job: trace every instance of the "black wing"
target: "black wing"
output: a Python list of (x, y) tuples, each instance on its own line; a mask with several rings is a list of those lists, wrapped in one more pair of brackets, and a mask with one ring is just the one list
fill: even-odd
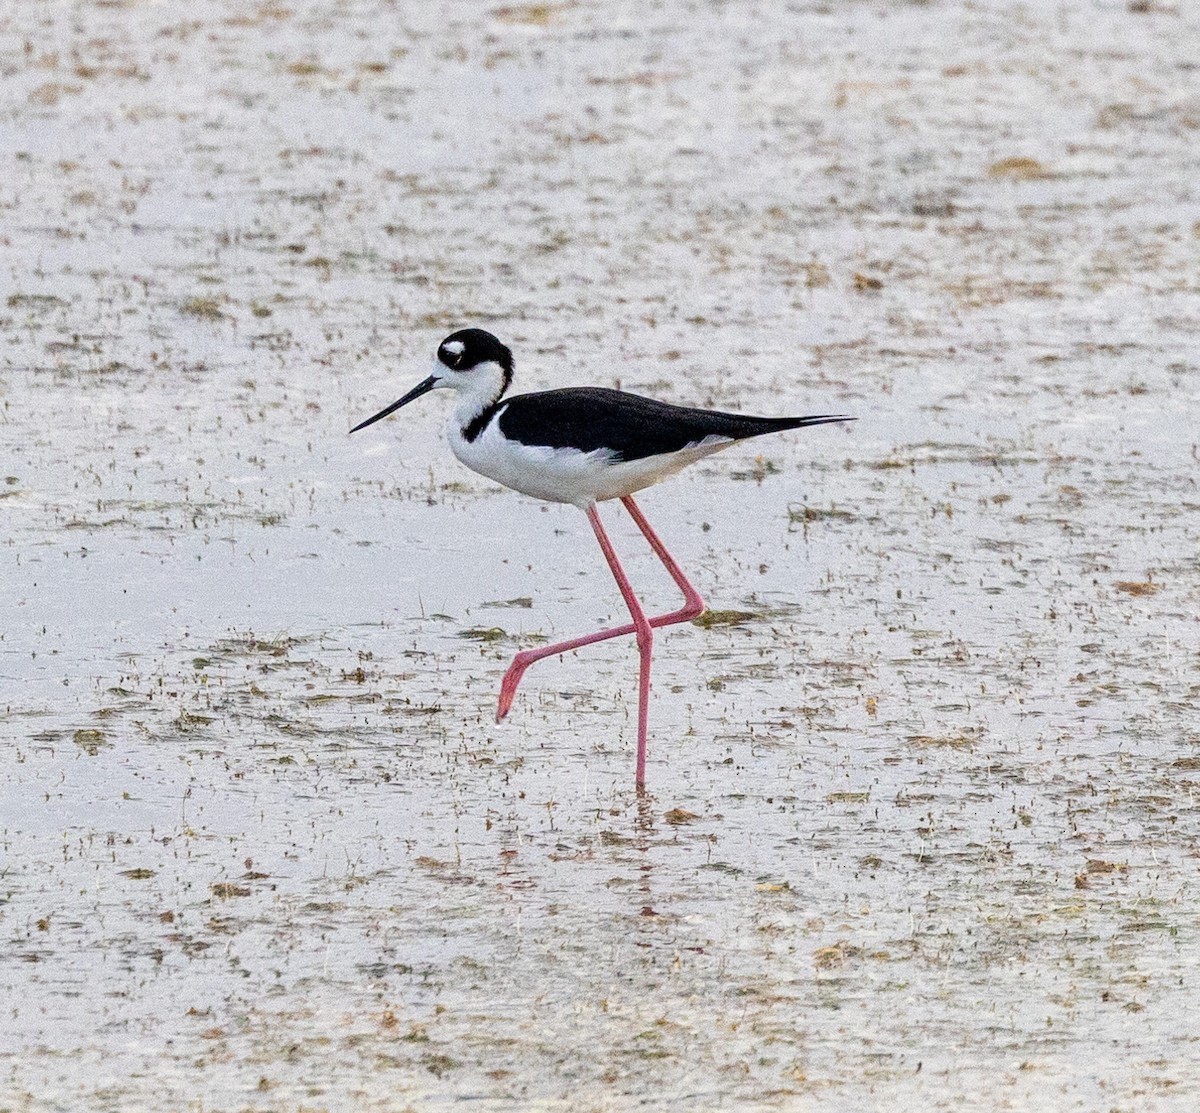
[(575, 448), (585, 452), (608, 448), (620, 462), (674, 453), (712, 436), (740, 439), (803, 426), (851, 420), (848, 416), (822, 415), (774, 418), (750, 416), (678, 406), (613, 389), (584, 387), (519, 395), (499, 404), (499, 430), (505, 437), (525, 444), (553, 448)]

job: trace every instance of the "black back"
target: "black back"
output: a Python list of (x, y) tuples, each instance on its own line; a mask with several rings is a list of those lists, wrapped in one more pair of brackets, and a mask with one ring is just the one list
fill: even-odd
[(750, 416), (678, 406), (608, 388), (582, 387), (520, 395), (497, 404), (474, 421), (467, 431), (470, 441), (498, 413), (499, 430), (507, 438), (524, 444), (554, 448), (575, 448), (585, 452), (608, 448), (616, 461), (630, 461), (677, 452), (712, 435), (738, 440), (771, 432), (850, 419), (832, 415), (772, 418)]

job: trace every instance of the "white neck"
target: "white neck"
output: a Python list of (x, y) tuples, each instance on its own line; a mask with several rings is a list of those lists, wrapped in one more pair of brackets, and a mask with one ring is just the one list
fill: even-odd
[(460, 429), (464, 428), (498, 400), (504, 391), (504, 370), (498, 363), (490, 361), (478, 365), (469, 371), (456, 375), (452, 373), (439, 384), (454, 389), (460, 394), (451, 420)]

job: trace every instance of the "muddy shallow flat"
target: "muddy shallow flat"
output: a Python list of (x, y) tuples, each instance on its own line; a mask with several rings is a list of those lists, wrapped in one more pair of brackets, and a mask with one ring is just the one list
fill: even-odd
[[(13, 6), (0, 20), (3, 294), (0, 304), (0, 1110), (401, 1110), (465, 1103), (480, 1109), (1185, 1110), (1199, 1091), (1200, 431), (1197, 17), (1185, 4), (797, 3), (763, 12), (738, 4), (197, 3), (61, 2)], [(423, 378), (439, 338), (473, 322), (514, 345), (522, 389), (592, 382), (746, 412), (853, 412), (856, 425), (783, 435), (712, 457), (641, 502), (711, 605), (709, 620), (658, 638), (648, 796), (633, 793), (636, 653), (612, 642), (530, 670), (509, 720), (492, 722), (500, 676), (516, 648), (618, 619), (622, 604), (581, 513), (505, 493), (456, 465), (440, 439), (446, 400), (435, 395), (351, 439), (345, 431)], [(605, 515), (650, 606), (675, 607), (674, 587), (611, 505)]]

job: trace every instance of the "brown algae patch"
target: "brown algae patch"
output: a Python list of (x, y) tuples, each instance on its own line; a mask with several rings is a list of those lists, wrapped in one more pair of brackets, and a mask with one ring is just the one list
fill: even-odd
[(1116, 581), (1113, 586), (1118, 592), (1137, 597), (1147, 597), (1156, 594), (1161, 588), (1161, 584), (1148, 581), (1143, 582), (1135, 581)]
[(739, 626), (762, 618), (761, 613), (731, 609), (711, 609), (705, 611), (693, 620), (691, 624), (707, 630), (716, 627)]

